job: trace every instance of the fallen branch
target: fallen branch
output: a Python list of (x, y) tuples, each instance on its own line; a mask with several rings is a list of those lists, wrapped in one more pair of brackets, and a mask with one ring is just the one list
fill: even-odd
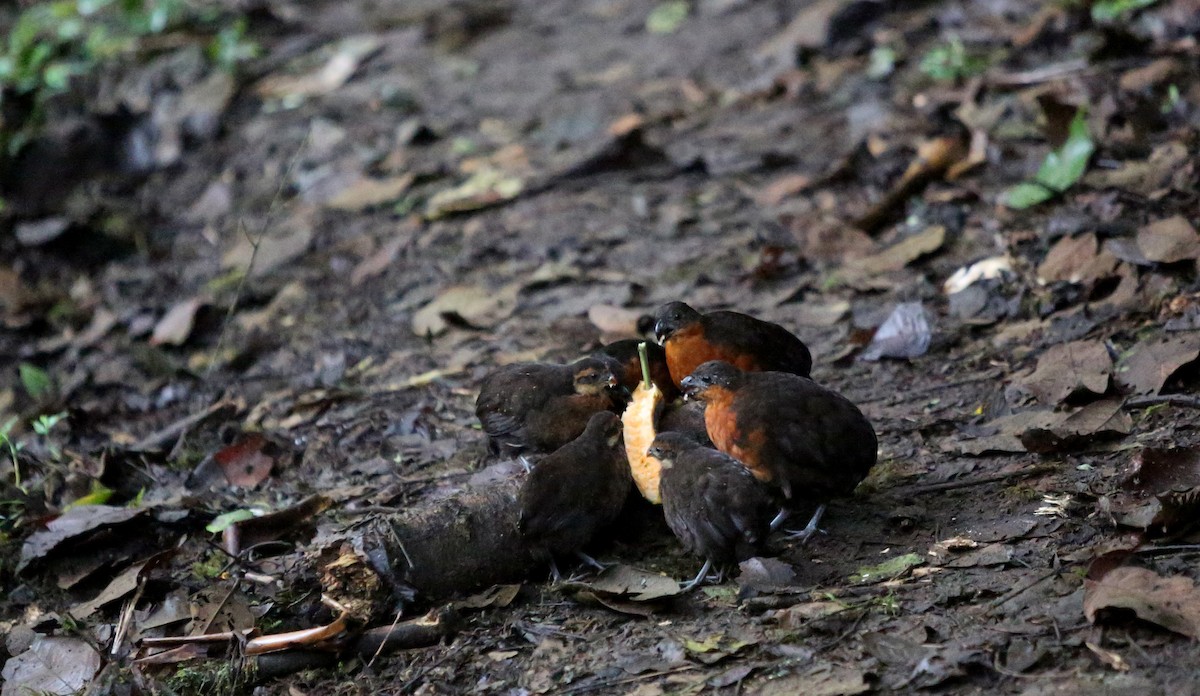
[(134, 451), (142, 451), (159, 448), (174, 438), (178, 437), (199, 423), (216, 416), (229, 417), (236, 413), (240, 408), (238, 404), (230, 400), (222, 400), (212, 405), (204, 411), (187, 416), (144, 438), (136, 443), (130, 448)]
[(386, 520), (386, 533), (378, 539), (392, 561), (392, 577), (428, 597), (440, 597), (472, 591), (493, 585), (523, 579), (541, 564), (524, 543), (517, 529), (519, 480), (509, 480), (410, 510)]
[(1175, 394), (1128, 398), (1121, 406), (1126, 410), (1132, 410), (1151, 407), (1164, 404), (1174, 406), (1188, 408), (1200, 408), (1200, 396)]
[(1057, 467), (1050, 465), (1038, 465), (1026, 469), (970, 479), (965, 479), (928, 484), (915, 485), (893, 489), (889, 492), (900, 495), (918, 495), (928, 493), (955, 490), (1013, 479), (1030, 477), (1054, 471)]

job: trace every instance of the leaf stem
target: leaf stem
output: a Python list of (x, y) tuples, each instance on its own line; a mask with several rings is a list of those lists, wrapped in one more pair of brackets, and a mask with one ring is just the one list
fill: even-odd
[(648, 361), (647, 343), (643, 341), (638, 344), (638, 351), (642, 373), (643, 381), (642, 389), (650, 390), (652, 386)]

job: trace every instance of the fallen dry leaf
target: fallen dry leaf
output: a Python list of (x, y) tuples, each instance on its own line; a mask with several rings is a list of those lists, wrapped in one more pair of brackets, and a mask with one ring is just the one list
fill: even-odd
[(846, 272), (868, 276), (898, 270), (918, 259), (941, 248), (945, 242), (947, 232), (943, 226), (934, 225), (919, 233), (912, 235), (874, 255), (858, 258), (846, 263)]
[(1147, 339), (1137, 344), (1131, 349), (1130, 354), (1119, 363), (1113, 378), (1119, 385), (1134, 394), (1157, 394), (1168, 380), (1182, 367), (1196, 360), (1200, 353), (1200, 337), (1191, 332), (1182, 332), (1170, 337)]
[(1074, 395), (1088, 393), (1101, 396), (1107, 391), (1112, 370), (1112, 360), (1102, 341), (1078, 341), (1051, 346), (1040, 356), (1035, 371), (1020, 382), (1040, 403), (1052, 406)]
[(1176, 215), (1150, 224), (1140, 230), (1137, 236), (1137, 245), (1146, 259), (1153, 262), (1170, 263), (1196, 259), (1200, 254), (1200, 236), (1192, 225), (1184, 217)]
[(1063, 237), (1052, 247), (1037, 270), (1038, 281), (1044, 284), (1059, 281), (1065, 281), (1075, 283), (1092, 283), (1098, 279), (1110, 276), (1115, 270), (1118, 260), (1114, 255), (1100, 249), (1096, 236), (1092, 234), (1086, 234), (1076, 237)]
[(228, 446), (216, 452), (213, 456), (230, 484), (251, 489), (258, 485), (268, 477), (274, 464), (274, 459), (262, 451), (269, 441), (260, 433), (250, 433)]
[(773, 181), (755, 195), (756, 200), (760, 205), (769, 206), (778, 205), (784, 200), (805, 191), (812, 183), (812, 178), (802, 174), (789, 174)]
[(1139, 451), (1132, 457), (1129, 469), (1122, 482), (1122, 487), (1134, 491), (1151, 494), (1157, 494), (1173, 490), (1180, 490), (1200, 486), (1200, 449), (1187, 447), (1178, 448), (1146, 448)]
[(363, 177), (356, 179), (326, 201), (325, 206), (332, 209), (353, 212), (362, 211), (394, 202), (410, 187), (415, 179), (413, 174), (407, 173), (398, 176), (382, 179)]
[(1109, 506), (1113, 517), (1120, 525), (1141, 530), (1151, 536), (1160, 536), (1186, 527), (1193, 523), (1200, 511), (1200, 450), (1188, 447), (1173, 448), (1146, 448), (1139, 451), (1131, 458), (1128, 468), (1123, 472), (1120, 490), (1111, 495)]
[(448, 330), (452, 323), (473, 328), (489, 328), (511, 315), (516, 307), (520, 284), (512, 283), (495, 290), (479, 286), (458, 285), (447, 288), (432, 301), (414, 314), (411, 325), (413, 332), (419, 336), (437, 336)]
[(852, 259), (868, 256), (878, 249), (876, 242), (863, 231), (841, 222), (830, 220), (811, 220), (801, 216), (783, 216), (782, 220), (786, 226), (794, 235), (797, 241), (800, 256), (810, 261), (817, 262), (840, 263)]
[(1097, 580), (1085, 579), (1084, 613), (1089, 622), (1096, 623), (1098, 614), (1105, 609), (1125, 609), (1133, 611), (1139, 618), (1194, 639), (1200, 638), (1200, 592), (1190, 578), (1183, 576), (1162, 577), (1145, 568), (1122, 566), (1112, 570)]
[(1132, 417), (1123, 409), (1123, 399), (1106, 399), (1091, 403), (1072, 413), (1056, 413), (1062, 420), (1029, 428), (1017, 435), (1027, 451), (1041, 453), (1080, 449), (1093, 442), (1121, 437), (1129, 434), (1132, 429)]
[(849, 0), (818, 0), (804, 6), (779, 33), (760, 46), (754, 53), (755, 60), (761, 65), (789, 66), (794, 64), (797, 49), (819, 49), (824, 47), (831, 21), (844, 6), (849, 4)]
[(963, 437), (956, 441), (944, 444), (943, 449), (969, 455), (977, 455), (999, 452), (1027, 452), (1026, 446), (1020, 441), (1023, 434), (1033, 429), (1049, 429), (1061, 421), (1062, 415), (1047, 409), (1026, 411), (999, 417), (990, 421), (983, 426), (989, 434), (973, 437)]
[(167, 551), (132, 565), (127, 568), (111, 580), (107, 586), (103, 589), (92, 599), (78, 604), (70, 610), (70, 615), (79, 620), (85, 620), (99, 608), (116, 601), (134, 592), (137, 588), (142, 577), (143, 571), (149, 566), (157, 565), (171, 551)]
[(594, 592), (599, 596), (606, 596), (612, 598), (622, 598), (635, 602), (648, 602), (678, 595), (681, 591), (679, 583), (673, 579), (662, 574), (645, 571), (630, 566), (618, 564), (607, 568), (591, 581), (582, 583), (567, 583), (570, 587)]
[(848, 609), (848, 605), (844, 603), (835, 601), (814, 601), (798, 604), (784, 609), (768, 611), (764, 616), (765, 619), (777, 622), (781, 627), (793, 629), (802, 627), (810, 621), (839, 613)]
[(350, 283), (352, 287), (357, 287), (365, 281), (382, 273), (396, 260), (400, 251), (410, 239), (406, 236), (396, 236), (382, 245), (374, 252), (362, 259), (350, 273)]
[(1135, 92), (1151, 88), (1172, 78), (1183, 66), (1173, 57), (1162, 58), (1143, 66), (1129, 70), (1121, 74), (1118, 83), (1121, 90)]
[(1087, 174), (1084, 179), (1084, 183), (1094, 188), (1115, 188), (1146, 196), (1171, 186), (1173, 182), (1186, 181), (1192, 156), (1186, 144), (1178, 140), (1173, 140), (1155, 148), (1148, 159), (1127, 161), (1120, 168), (1112, 170), (1096, 170)]
[(307, 251), (314, 238), (313, 210), (309, 206), (298, 205), (292, 214), (263, 235), (250, 238), (242, 234), (234, 245), (222, 258), (222, 267), (227, 270), (246, 271), (253, 258), (253, 268), (249, 270), (252, 277), (261, 277), (297, 258)]
[(20, 560), (16, 570), (21, 571), (34, 562), (48, 555), (65, 542), (80, 543), (79, 537), (97, 532), (102, 529), (123, 524), (148, 512), (148, 508), (130, 508), (101, 505), (85, 505), (71, 508), (59, 517), (46, 524), (45, 529), (37, 530), (26, 539), (22, 546)]
[(149, 341), (151, 345), (182, 345), (190, 335), (194, 325), (195, 315), (205, 302), (202, 298), (194, 297), (178, 303), (168, 310), (155, 326)]
[[(300, 98), (327, 94), (344, 85), (357, 70), (362, 61), (376, 51), (381, 45), (378, 39), (370, 36), (356, 36), (341, 40), (331, 47), (325, 47), (317, 51), (319, 55), (332, 54), (316, 69), (301, 75), (275, 75), (266, 77), (255, 86), (254, 91), (260, 96), (270, 98)], [(318, 56), (306, 56), (302, 61), (313, 62)]]
[(524, 188), (524, 181), (520, 178), (490, 166), (483, 166), (473, 173), (461, 184), (438, 192), (431, 197), (426, 206), (425, 217), (431, 220), (458, 213), (483, 209), (512, 199), (519, 195)]
[(68, 637), (50, 637), (38, 635), (28, 650), (11, 658), (5, 663), (2, 673), (4, 685), (0, 696), (24, 696), (28, 694), (41, 694), (47, 696), (68, 696), (83, 692), (99, 671), (101, 664), (101, 655), (83, 639)]

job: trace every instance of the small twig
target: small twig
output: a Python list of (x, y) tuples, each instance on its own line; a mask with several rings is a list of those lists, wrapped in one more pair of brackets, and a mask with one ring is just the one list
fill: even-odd
[(1200, 408), (1200, 396), (1177, 394), (1160, 395), (1130, 398), (1123, 403), (1122, 408), (1126, 410), (1133, 410), (1165, 404), (1173, 406), (1188, 408)]
[(1004, 604), (1040, 584), (1046, 580), (1057, 575), (1060, 572), (1056, 569), (1048, 572), (1002, 595), (988, 604), (985, 614), (989, 614)]
[(894, 489), (889, 492), (901, 495), (913, 495), (954, 490), (1003, 481), (1016, 478), (1024, 478), (1054, 471), (1056, 467), (1049, 465), (1040, 465), (1016, 471), (975, 478), (904, 487)]
[(865, 611), (861, 611), (852, 624), (848, 629), (818, 649), (818, 654), (824, 654), (830, 651), (851, 635), (857, 632), (858, 627), (869, 612)]
[[(292, 156), (286, 169), (280, 179), (257, 238), (253, 237), (245, 231), (244, 219), (239, 218), (238, 226), (251, 244), (251, 254), (244, 272), (239, 281), (222, 323), (210, 360), (202, 379), (203, 383), (208, 383), (219, 362), (222, 350), (245, 286), (250, 278), (263, 238), (276, 218), (285, 187), (297, 165), (301, 155), (306, 149), (312, 134), (311, 124), (303, 139)], [(185, 425), (169, 455), (168, 459), (175, 459), (181, 450), (190, 429)]]
[(141, 599), (145, 586), (145, 578), (139, 578), (134, 594), (123, 605), (114, 633), (113, 642), (110, 649), (110, 656), (116, 656), (119, 652), (122, 645), (132, 624), (133, 614), (137, 604)]
[(574, 694), (581, 693), (644, 681), (685, 671), (697, 669), (696, 665), (689, 664), (665, 670), (627, 677), (604, 680), (561, 690), (559, 694)]
[(996, 87), (1019, 87), (1032, 85), (1084, 71), (1090, 67), (1088, 61), (1083, 59), (1076, 59), (1054, 64), (1046, 65), (1032, 70), (996, 75), (987, 79), (988, 85)]
[(244, 628), (235, 630), (188, 636), (149, 637), (140, 639), (139, 646), (147, 648), (169, 648), (195, 644), (211, 644), (228, 642), (244, 638), (253, 633), (257, 629), (251, 628)]
[(229, 400), (223, 400), (209, 406), (206, 410), (185, 417), (146, 437), (134, 444), (131, 449), (137, 451), (153, 449), (168, 442), (174, 437), (179, 436), (193, 426), (227, 409), (236, 411), (237, 405)]
[[(368, 669), (372, 667), (375, 661), (382, 653), (387, 643), (385, 640), (380, 640), (378, 645), (365, 665)], [(402, 613), (402, 609), (396, 611), (392, 622), (388, 629), (388, 634), (395, 630), (401, 619)], [(326, 596), (322, 594), (322, 599)]]
[(320, 600), (321, 604), (333, 610), (342, 614), (347, 614), (351, 612), (346, 606), (329, 595), (324, 593), (320, 594)]
[(1200, 544), (1179, 544), (1175, 545), (1154, 546), (1137, 549), (1133, 553), (1140, 555), (1152, 556), (1163, 555), (1167, 555), (1177, 553), (1195, 553), (1200, 552)]

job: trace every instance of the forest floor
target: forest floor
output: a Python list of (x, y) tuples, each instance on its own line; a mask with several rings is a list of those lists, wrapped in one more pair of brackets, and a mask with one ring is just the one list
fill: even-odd
[[(262, 51), (233, 75), (214, 70), (185, 35), (104, 78), (79, 118), (47, 131), (47, 157), (22, 165), (7, 194), (11, 233), (0, 237), (0, 412), (17, 417), (4, 430), (0, 623), (6, 696), (21, 690), (200, 693), (329, 694), (729, 693), (834, 695), (873, 692), (1068, 694), (1198, 693), (1200, 433), (1196, 426), (1200, 347), (1199, 5), (1195, 2), (754, 2), (750, 0), (402, 3), (345, 0), (253, 4), (245, 33)], [(780, 537), (731, 579), (685, 594), (607, 596), (584, 567), (572, 583), (552, 584), (545, 571), (469, 598), (420, 595), (403, 603), (404, 619), (456, 600), (457, 631), (437, 645), (266, 678), (211, 669), (232, 657), (138, 665), (140, 638), (254, 627), (268, 634), (330, 622), (311, 582), (319, 540), (398, 510), (423, 507), (518, 473), (488, 455), (473, 409), (481, 377), (497, 365), (523, 360), (573, 360), (608, 340), (636, 335), (637, 317), (677, 298), (701, 309), (730, 308), (783, 324), (812, 347), (815, 379), (858, 403), (880, 436), (879, 464), (852, 498), (833, 502), (820, 534), (804, 547)], [(622, 570), (689, 578), (699, 566), (652, 515), (632, 516), (590, 552)], [(292, 510), (259, 551), (229, 557), (207, 526), (219, 513)], [(112, 130), (88, 128), (118, 103), (130, 110)], [(74, 151), (65, 132), (114, 140)], [(898, 307), (910, 319), (877, 331)], [(319, 493), (321, 506), (290, 507)]]

